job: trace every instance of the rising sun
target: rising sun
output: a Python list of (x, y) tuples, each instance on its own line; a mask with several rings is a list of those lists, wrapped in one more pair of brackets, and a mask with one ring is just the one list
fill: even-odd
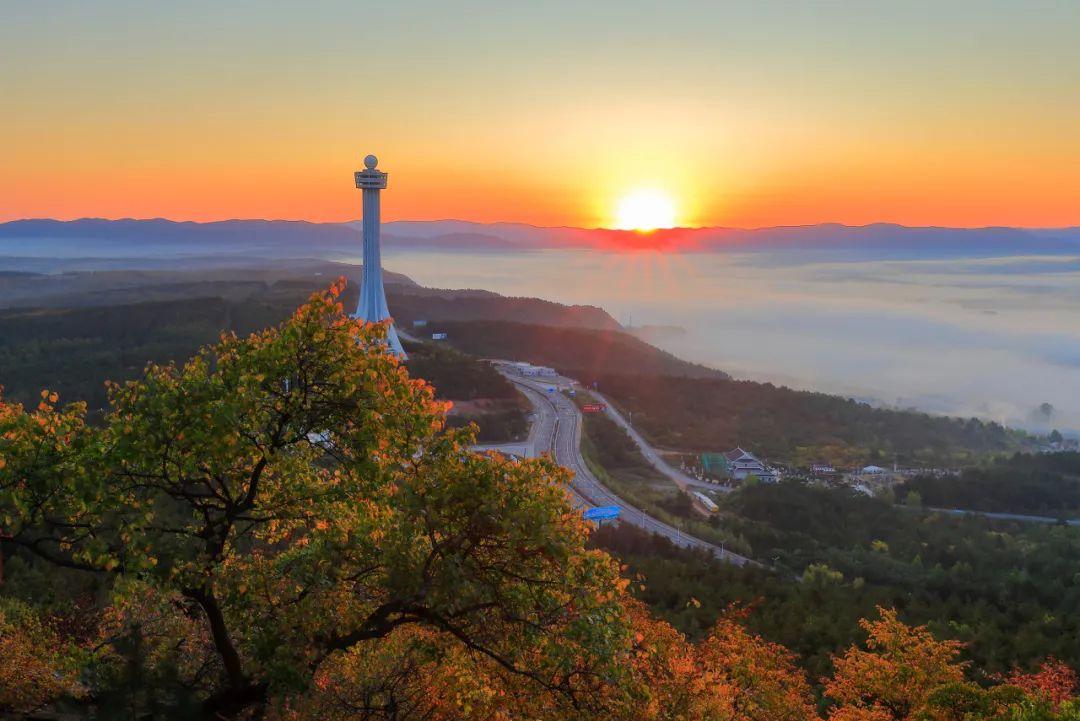
[(662, 191), (654, 189), (643, 189), (632, 192), (619, 200), (616, 210), (616, 228), (623, 230), (633, 230), (641, 232), (648, 232), (658, 229), (675, 227), (675, 206), (670, 197)]

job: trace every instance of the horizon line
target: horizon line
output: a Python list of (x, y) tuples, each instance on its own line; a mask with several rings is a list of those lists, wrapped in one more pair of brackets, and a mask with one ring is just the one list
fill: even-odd
[[(751, 227), (715, 225), (689, 226), (675, 226), (644, 231), (597, 226), (541, 225), (520, 221), (478, 221), (459, 218), (440, 218), (436, 219), (400, 219), (384, 221), (383, 225), (399, 223), (435, 224), (442, 223), (464, 223), (482, 226), (511, 225), (541, 230), (563, 230), (616, 233), (636, 235), (651, 235), (675, 232), (725, 231), (746, 232), (783, 229), (831, 226), (853, 229), (887, 226), (908, 229), (959, 230), (1016, 230), (1057, 231), (1080, 230), (1080, 223), (1060, 226), (997, 225), (969, 226), (929, 225), (909, 225), (892, 221), (877, 221), (860, 224), (853, 224), (836, 221), (824, 221), (813, 223), (768, 225)], [(16, 218), (0, 222), (0, 226), (13, 223), (40, 222), (72, 223), (86, 221), (121, 222), (150, 222), (159, 221), (177, 224), (206, 225), (239, 222), (291, 223), (314, 225), (341, 225), (358, 224), (361, 220), (329, 221), (283, 218), (227, 218), (215, 220), (183, 220), (159, 216), (139, 218), (127, 216), (113, 217), (85, 216), (67, 219), (44, 217)]]

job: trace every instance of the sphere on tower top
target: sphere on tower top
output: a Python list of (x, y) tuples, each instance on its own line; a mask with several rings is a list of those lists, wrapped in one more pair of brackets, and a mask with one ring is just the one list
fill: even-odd
[(364, 164), (367, 169), (372, 170), (376, 168), (378, 161), (377, 157), (372, 154), (368, 154), (364, 159)]

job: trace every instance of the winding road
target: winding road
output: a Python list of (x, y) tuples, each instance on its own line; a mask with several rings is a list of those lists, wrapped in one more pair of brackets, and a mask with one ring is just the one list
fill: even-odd
[(705, 550), (722, 560), (738, 565), (758, 565), (755, 561), (685, 533), (678, 528), (650, 516), (644, 511), (630, 505), (601, 483), (589, 469), (580, 451), (582, 416), (575, 404), (561, 392), (550, 392), (549, 388), (567, 383), (566, 379), (537, 380), (506, 374), (507, 378), (523, 392), (533, 405), (537, 416), (530, 437), (536, 454), (550, 450), (556, 462), (572, 471), (571, 490), (577, 499), (594, 506), (617, 506), (620, 510), (620, 520), (665, 537), (677, 546)]
[(605, 414), (614, 422), (623, 429), (635, 444), (645, 459), (661, 473), (670, 479), (683, 490), (697, 488), (721, 492), (730, 492), (731, 488), (699, 480), (670, 465), (641, 435), (630, 423), (614, 406), (611, 402), (596, 390), (590, 390), (591, 394), (605, 406)]

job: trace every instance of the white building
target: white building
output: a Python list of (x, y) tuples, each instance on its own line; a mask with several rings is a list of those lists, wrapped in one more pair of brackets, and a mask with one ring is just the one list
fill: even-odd
[(553, 377), (557, 375), (556, 371), (550, 367), (536, 366), (526, 362), (516, 362), (511, 364), (512, 370), (522, 376), (531, 377)]

